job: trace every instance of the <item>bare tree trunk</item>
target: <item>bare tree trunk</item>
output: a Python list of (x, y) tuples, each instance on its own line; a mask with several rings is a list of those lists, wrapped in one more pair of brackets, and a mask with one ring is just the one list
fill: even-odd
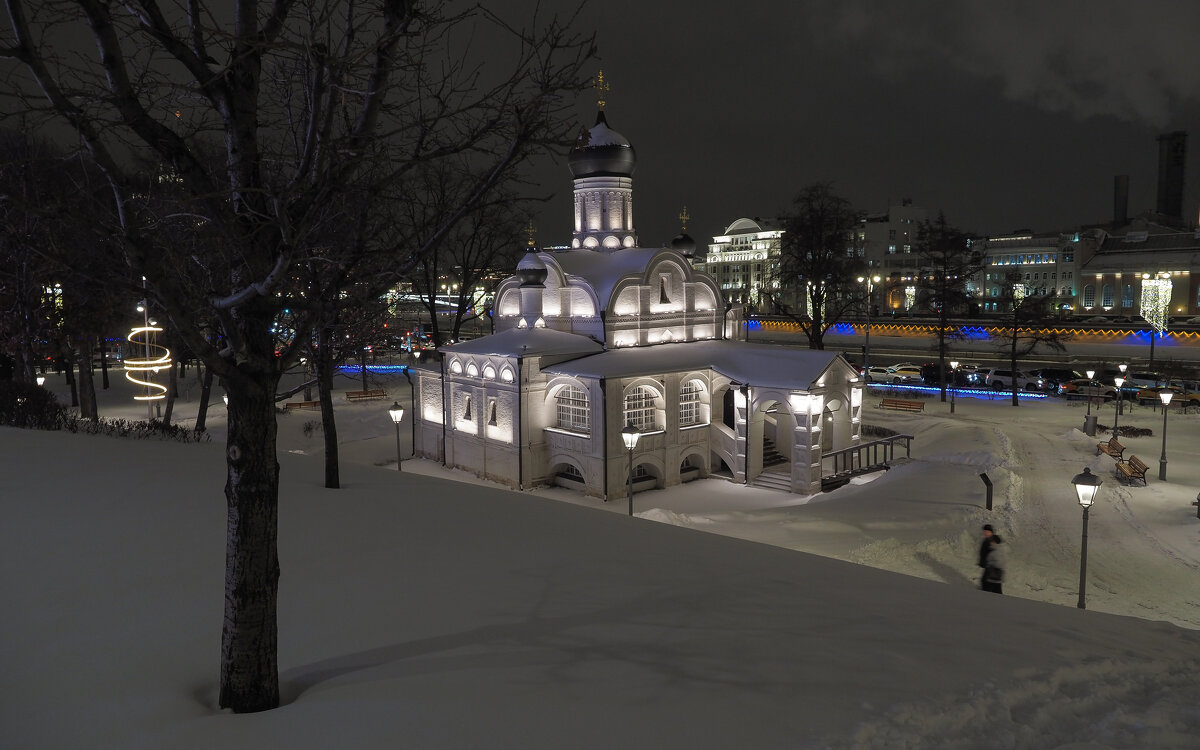
[(103, 334), (97, 337), (97, 349), (99, 353), (102, 388), (107, 391), (110, 387), (108, 371), (108, 352), (106, 338)]
[(1014, 307), (1012, 324), (1013, 326), (1013, 333), (1011, 341), (1010, 356), (1010, 369), (1012, 373), (1012, 390), (1011, 397), (1013, 406), (1019, 406), (1019, 400), (1018, 391), (1019, 387), (1018, 380), (1016, 376), (1017, 371), (1018, 327), (1019, 323), (1017, 310)]
[(279, 705), (277, 610), (279, 564), (277, 551), (279, 466), (276, 454), (277, 431), (274, 401), (278, 378), (270, 373), (256, 372), (228, 380), (230, 405), (227, 447), (227, 481), (225, 491), (228, 505), (225, 597), (219, 705), (242, 713), (269, 710)]
[(63, 359), (66, 381), (70, 387), (71, 399), (71, 406), (78, 408), (80, 404), (77, 384), (74, 373), (74, 353), (72, 349), (68, 348), (63, 355)]
[(196, 432), (204, 432), (206, 428), (206, 415), (210, 397), (213, 377), (213, 372), (211, 367), (205, 366), (201, 387), (200, 399), (198, 406), (198, 414), (195, 429)]
[(171, 424), (173, 408), (178, 392), (178, 384), (177, 369), (173, 364), (168, 369), (169, 373), (166, 400), (166, 406), (162, 420), (164, 426), (168, 428)]
[(333, 489), (340, 488), (339, 458), (336, 423), (332, 405), (333, 359), (331, 330), (327, 327), (322, 327), (319, 334), (319, 346), (317, 356), (317, 375), (324, 441), (325, 471), (325, 487)]
[(94, 421), (98, 421), (98, 410), (93, 375), (91, 367), (92, 348), (89, 337), (83, 337), (81, 347), (77, 354), (79, 373), (78, 385), (80, 405), (80, 417)]

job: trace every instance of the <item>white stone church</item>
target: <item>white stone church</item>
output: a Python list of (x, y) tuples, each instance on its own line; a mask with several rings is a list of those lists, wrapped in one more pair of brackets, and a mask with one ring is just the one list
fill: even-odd
[(634, 491), (670, 486), (712, 474), (809, 495), (820, 490), (825, 455), (859, 445), (863, 390), (856, 373), (839, 353), (745, 343), (740, 309), (728, 307), (714, 278), (691, 267), (696, 244), (683, 233), (664, 248), (638, 248), (633, 219), (634, 149), (624, 137), (609, 127), (602, 108), (593, 127), (583, 133), (568, 157), (574, 180), (574, 231), (571, 249), (529, 252), (497, 290), (493, 309), (495, 334), (442, 348), (440, 361), (417, 371), (416, 454), (521, 489), (557, 483), (606, 500), (627, 497), (629, 458), (621, 432), (629, 424), (641, 433), (633, 454)]

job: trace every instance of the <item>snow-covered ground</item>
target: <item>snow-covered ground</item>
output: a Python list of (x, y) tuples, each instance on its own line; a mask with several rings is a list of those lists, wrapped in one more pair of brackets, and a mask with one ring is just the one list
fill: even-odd
[[(1157, 481), (1163, 415), (1139, 406), (1120, 421), (1154, 433), (1122, 441), (1152, 467), (1147, 488), (1121, 486), (1112, 476), (1112, 461), (1081, 433), (1084, 405), (958, 399), (955, 415), (935, 400), (919, 416), (867, 408), (866, 421), (916, 434), (911, 462), (809, 499), (710, 479), (635, 496), (636, 519), (627, 518), (624, 499), (607, 504), (557, 489), (510, 493), (431, 462), (408, 459), (395, 471), (395, 432), (382, 401), (337, 404), (343, 489), (322, 489), (321, 440), (315, 412), (281, 414), (280, 657), (285, 706), (264, 714), (237, 716), (215, 710), (225, 540), (220, 396), (209, 420), (214, 443), (183, 445), (1, 429), (7, 473), (0, 539), (3, 665), (0, 681), (0, 748), (393, 748), (830, 747), (1193, 748), (1200, 728), (1200, 528), (1193, 502), (1200, 487), (1200, 415), (1168, 415), (1168, 482)], [(1002, 597), (976, 591), (978, 530), (991, 522), (1007, 540), (1011, 574)], [(1086, 465), (1105, 479), (1089, 523), (1088, 611), (1077, 610), (1081, 513), (1069, 481)], [(102, 396), (102, 414), (137, 418), (145, 414), (118, 379)], [(189, 382), (176, 418), (194, 419), (196, 386)], [(372, 378), (406, 406), (405, 380)], [(995, 510), (985, 511), (980, 471), (995, 482)], [(47, 385), (65, 396), (60, 375)]]

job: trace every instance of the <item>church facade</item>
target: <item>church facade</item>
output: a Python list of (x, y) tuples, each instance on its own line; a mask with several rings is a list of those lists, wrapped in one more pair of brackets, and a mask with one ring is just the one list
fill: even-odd
[[(493, 334), (442, 348), (439, 361), (417, 371), (416, 453), (518, 489), (555, 484), (608, 500), (627, 497), (632, 458), (633, 491), (669, 486), (711, 475), (807, 494), (820, 490), (824, 459), (830, 453), (859, 443), (863, 389), (856, 373), (840, 354), (746, 343), (740, 309), (727, 304), (714, 278), (692, 267), (695, 243), (683, 233), (663, 248), (639, 248), (633, 221), (633, 175), (637, 160), (630, 142), (610, 127), (602, 108), (594, 126), (583, 133), (568, 157), (574, 180), (574, 231), (570, 249), (528, 252), (495, 293)], [(631, 456), (621, 432), (631, 426), (640, 435)]]

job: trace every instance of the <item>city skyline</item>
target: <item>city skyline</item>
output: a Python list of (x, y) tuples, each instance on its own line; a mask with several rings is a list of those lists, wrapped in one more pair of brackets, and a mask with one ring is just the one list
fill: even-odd
[[(679, 231), (683, 206), (691, 218), (686, 228), (702, 248), (739, 217), (773, 217), (788, 209), (792, 196), (809, 183), (826, 181), (864, 212), (880, 213), (908, 198), (967, 231), (996, 235), (1022, 229), (1047, 232), (1111, 220), (1115, 175), (1129, 175), (1129, 215), (1135, 216), (1155, 208), (1159, 134), (1183, 129), (1191, 135), (1184, 198), (1185, 221), (1194, 222), (1200, 198), (1200, 149), (1193, 126), (1200, 114), (1200, 74), (1182, 58), (1186, 37), (1200, 29), (1200, 7), (1161, 1), (1132, 7), (1119, 3), (1010, 4), (997, 9), (929, 1), (896, 8), (876, 2), (829, 3), (822, 0), (802, 4), (783, 16), (776, 7), (741, 6), (736, 17), (703, 7), (677, 12), (671, 3), (585, 6), (576, 22), (580, 31), (597, 32), (598, 64), (612, 86), (605, 96), (610, 125), (629, 139), (638, 153), (634, 219), (641, 246), (661, 246)], [(565, 155), (534, 170), (534, 194), (555, 196), (532, 209), (540, 245), (564, 244), (570, 240), (570, 193)], [(590, 127), (596, 114), (596, 93), (586, 90), (576, 103), (580, 127)]]

